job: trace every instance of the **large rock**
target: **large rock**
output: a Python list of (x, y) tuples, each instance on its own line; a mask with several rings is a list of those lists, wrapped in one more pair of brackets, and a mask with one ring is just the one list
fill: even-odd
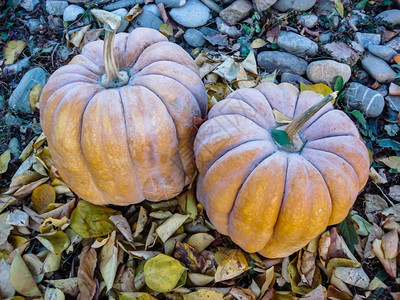
[(63, 15), (64, 11), (68, 6), (68, 2), (66, 1), (48, 0), (46, 2), (46, 11), (51, 15)]
[(376, 20), (378, 20), (389, 23), (392, 26), (399, 25), (400, 23), (400, 10), (398, 9), (394, 9), (390, 10), (387, 10), (382, 12), (375, 17)]
[(289, 53), (282, 52), (276, 51), (265, 51), (258, 54), (257, 59), (258, 65), (262, 68), (271, 73), (278, 69), (281, 73), (285, 72), (292, 73), (299, 75), (302, 75), (306, 73), (308, 63), (303, 59)]
[(317, 15), (313, 14), (307, 14), (305, 15), (300, 15), (296, 18), (303, 26), (308, 28), (312, 28), (317, 24), (318, 20), (319, 19)]
[(186, 4), (186, 0), (156, 0), (155, 2), (156, 4), (163, 3), (166, 8), (174, 8), (181, 7)]
[(305, 11), (311, 8), (315, 5), (316, 1), (317, 0), (278, 0), (272, 7), (281, 12), (286, 12), (290, 10)]
[(388, 46), (374, 45), (369, 45), (368, 48), (369, 52), (375, 55), (376, 56), (381, 58), (387, 62), (391, 62), (391, 60), (397, 53), (395, 50)]
[(86, 11), (81, 7), (77, 5), (73, 4), (71, 5), (70, 5), (64, 10), (63, 17), (63, 21), (67, 22), (71, 22), (76, 20), (79, 16), (83, 14)]
[(370, 45), (379, 45), (381, 41), (381, 36), (380, 34), (366, 33), (356, 32), (354, 37), (354, 41), (362, 45), (366, 48)]
[(397, 112), (400, 112), (400, 96), (386, 96), (385, 99), (388, 103), (389, 107), (393, 110)]
[(190, 28), (191, 29), (186, 30), (183, 37), (188, 44), (193, 47), (200, 47), (204, 45), (205, 43), (205, 41), (204, 34), (200, 31), (199, 30)]
[(335, 61), (331, 60), (321, 60), (310, 63), (308, 67), (307, 72), (308, 79), (314, 83), (324, 83), (328, 85), (333, 86), (337, 77), (337, 76), (341, 76), (345, 83), (350, 79), (351, 73), (351, 68), (347, 64), (339, 63)]
[(240, 30), (235, 26), (230, 26), (219, 17), (216, 18), (216, 23), (218, 31), (231, 37), (236, 38), (240, 37), (242, 35), (242, 31)]
[(274, 4), (277, 0), (253, 0), (253, 2), (255, 5), (257, 10), (261, 12), (266, 10)]
[(220, 16), (224, 21), (230, 25), (235, 25), (241, 20), (246, 17), (251, 13), (252, 7), (252, 2), (248, 0), (236, 0), (236, 1), (224, 9), (220, 12)]
[(29, 99), (29, 95), (31, 88), (39, 84), (43, 86), (45, 85), (47, 72), (43, 69), (38, 67), (28, 71), (22, 78), (20, 82), (17, 87), (12, 94), (9, 99), (9, 107), (13, 110), (17, 112), (27, 113), (31, 113), (33, 112), (30, 106)]
[(383, 97), (380, 93), (369, 88), (361, 84), (352, 81), (347, 89), (345, 95), (344, 99), (349, 107), (352, 109), (357, 109), (363, 112), (368, 117), (376, 117), (380, 115), (384, 109), (385, 101)]
[(183, 26), (191, 28), (194, 27), (199, 27), (205, 25), (211, 18), (211, 10), (206, 6), (199, 0), (188, 0), (184, 6), (178, 8), (174, 8), (170, 10), (170, 15), (174, 21)]
[(395, 79), (396, 73), (384, 60), (372, 54), (368, 53), (367, 53), (364, 58), (361, 62), (364, 69), (367, 73), (377, 81), (381, 83), (387, 83), (391, 82)]
[(143, 27), (152, 28), (158, 31), (160, 23), (161, 24), (163, 24), (163, 22), (160, 18), (150, 11), (143, 11), (141, 14), (132, 21), (134, 27)]
[(391, 40), (384, 45), (390, 47), (396, 51), (400, 51), (400, 36), (397, 36)]
[(283, 49), (292, 54), (300, 56), (306, 56), (313, 57), (317, 54), (318, 50), (318, 44), (308, 38), (292, 32), (281, 31), (279, 34), (277, 44), (278, 42), (279, 47)]

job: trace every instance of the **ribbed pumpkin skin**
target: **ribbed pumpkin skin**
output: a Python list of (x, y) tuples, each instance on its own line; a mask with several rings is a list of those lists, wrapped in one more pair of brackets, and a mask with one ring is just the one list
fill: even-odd
[(257, 252), (271, 258), (287, 256), (303, 247), (325, 229), (327, 225), (336, 224), (344, 219), (360, 191), (367, 182), (369, 171), (369, 154), (354, 124), (341, 110), (334, 110), (331, 102), (326, 105), (302, 127), (299, 133), (305, 143), (300, 152), (293, 153), (280, 150), (271, 137), (271, 129), (282, 126), (276, 122), (272, 109), (275, 109), (292, 119), (298, 116), (308, 108), (322, 100), (322, 96), (313, 92), (307, 91), (300, 93), (295, 86), (285, 83), (278, 85), (271, 83), (264, 83), (253, 89), (240, 89), (230, 94), (227, 99), (217, 103), (209, 112), (209, 120), (202, 125), (196, 137), (194, 147), (199, 175), (197, 183), (197, 198), (203, 204), (210, 219), (220, 233), (230, 236), (233, 241), (248, 252)]
[(136, 203), (145, 199), (156, 201), (172, 198), (181, 192), (184, 186), (192, 180), (196, 169), (194, 160), (193, 143), (195, 132), (193, 117), (205, 116), (207, 105), (206, 92), (199, 76), (197, 67), (189, 54), (176, 44), (170, 43), (159, 31), (139, 27), (130, 34), (120, 33), (116, 35), (114, 45), (114, 54), (117, 66), (131, 75), (127, 85), (116, 88), (104, 88), (100, 82), (104, 72), (103, 41), (98, 41), (87, 44), (82, 50), (81, 54), (73, 58), (70, 64), (59, 69), (51, 76), (44, 88), (40, 99), (41, 124), (48, 141), (50, 151), (60, 175), (76, 194), (86, 200), (99, 205), (107, 204), (124, 205)]

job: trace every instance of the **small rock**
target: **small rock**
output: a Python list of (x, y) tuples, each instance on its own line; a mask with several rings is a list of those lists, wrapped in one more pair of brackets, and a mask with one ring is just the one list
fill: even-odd
[(156, 0), (156, 4), (163, 3), (166, 8), (174, 8), (181, 7), (186, 4), (186, 0)]
[(71, 5), (69, 5), (65, 10), (63, 14), (63, 21), (67, 22), (71, 22), (76, 20), (78, 17), (79, 16), (81, 15), (86, 11), (81, 7), (77, 5), (73, 4)]
[(359, 55), (346, 44), (342, 42), (332, 42), (334, 43), (330, 43), (323, 46), (323, 49), (327, 51), (330, 55), (339, 61), (348, 63), (353, 64), (354, 64), (358, 61), (359, 57)]
[(374, 90), (379, 93), (384, 97), (386, 97), (388, 95), (389, 91), (388, 86), (385, 84), (380, 84), (382, 85), (378, 88)]
[(117, 15), (121, 16), (122, 20), (121, 19), (121, 23), (118, 29), (117, 28), (117, 32), (124, 32), (129, 25), (129, 21), (128, 21), (124, 18), (127, 16), (128, 12), (128, 10), (124, 8), (121, 8), (111, 12)]
[(353, 14), (349, 21), (349, 23), (354, 25), (357, 26), (361, 23), (364, 22), (368, 21), (370, 18), (369, 16), (356, 10), (353, 10), (352, 12)]
[(237, 38), (241, 36), (242, 34), (241, 30), (240, 30), (234, 26), (231, 26), (226, 23), (219, 17), (216, 18), (217, 29), (222, 33), (234, 38)]
[(305, 83), (306, 84), (312, 84), (311, 82), (299, 75), (295, 74), (293, 74), (285, 72), (281, 76), (281, 82), (285, 82), (298, 84), (301, 82)]
[(0, 95), (0, 110), (3, 110), (5, 107), (5, 101), (4, 97)]
[(346, 90), (345, 96), (344, 98), (348, 106), (352, 109), (358, 109), (364, 113), (368, 117), (375, 117), (379, 116), (382, 112), (384, 108), (385, 102), (384, 97), (379, 93), (361, 84), (354, 82), (352, 82)]
[(398, 36), (394, 38), (385, 44), (385, 46), (389, 46), (390, 47), (396, 51), (399, 52), (400, 50), (400, 36)]
[(253, 0), (253, 2), (255, 5), (257, 10), (261, 12), (266, 10), (274, 4), (277, 0)]
[(7, 75), (5, 76), (9, 76), (17, 74), (21, 72), (30, 66), (30, 62), (29, 57), (26, 57), (22, 59), (11, 65), (8, 65), (3, 68), (2, 76)]
[(354, 41), (362, 45), (367, 48), (369, 44), (370, 45), (379, 45), (381, 41), (381, 35), (379, 34), (366, 33), (356, 32), (354, 37)]
[(28, 19), (26, 22), (26, 24), (28, 27), (30, 33), (33, 34), (34, 34), (39, 27), (41, 23), (39, 19)]
[(352, 42), (350, 43), (352, 48), (356, 51), (363, 53), (365, 50), (364, 46), (361, 44), (354, 41), (350, 41)]
[(8, 113), (4, 116), (4, 122), (6, 126), (10, 128), (13, 127), (20, 127), (22, 123), (21, 123), (20, 119), (13, 115), (14, 114)]
[(335, 61), (331, 60), (319, 60), (321, 61), (316, 61), (309, 64), (307, 71), (307, 75), (308, 79), (314, 83), (324, 83), (328, 85), (333, 86), (337, 77), (337, 76), (341, 76), (345, 83), (350, 79), (351, 73), (351, 68), (347, 64), (339, 63)]
[(328, 33), (323, 33), (318, 36), (318, 39), (320, 43), (325, 44), (330, 42), (332, 38), (332, 32), (326, 32)]
[(354, 75), (358, 82), (362, 84), (367, 84), (368, 80), (369, 80), (369, 76), (367, 72), (366, 73), (363, 69), (359, 69), (354, 72)]
[(248, 0), (236, 0), (236, 1), (221, 11), (219, 15), (224, 21), (230, 25), (235, 25), (241, 20), (249, 15), (252, 9), (252, 3)]
[(374, 45), (369, 45), (368, 48), (369, 52), (375, 55), (376, 56), (381, 58), (387, 62), (390, 62), (392, 58), (396, 55), (397, 55), (397, 52), (388, 46)]
[(28, 71), (22, 78), (20, 82), (17, 87), (11, 95), (9, 99), (9, 107), (13, 110), (19, 112), (28, 113), (32, 113), (32, 109), (30, 107), (29, 98), (29, 94), (32, 87), (38, 84), (45, 85), (47, 72), (41, 68), (37, 67)]
[(143, 11), (148, 11), (152, 13), (158, 17), (161, 17), (160, 11), (159, 10), (157, 6), (158, 5), (152, 4), (147, 4), (142, 7)]
[(46, 10), (50, 15), (54, 15), (58, 16), (59, 15), (63, 15), (64, 11), (68, 6), (68, 2), (66, 1), (50, 0), (46, 0)]
[(214, 35), (220, 33), (217, 30), (207, 27), (204, 26), (204, 27), (199, 28), (199, 32), (200, 30), (205, 36), (209, 36)]
[(191, 28), (187, 30), (186, 31), (183, 37), (188, 44), (193, 47), (200, 47), (204, 45), (205, 44), (205, 40), (204, 35), (201, 31), (194, 29)]
[(122, 8), (126, 8), (131, 7), (137, 4), (143, 4), (144, 0), (118, 0), (120, 1), (113, 2), (108, 4), (103, 7), (104, 10), (111, 11), (116, 10)]
[(39, 4), (39, 0), (22, 0), (20, 4), (19, 5), (27, 11), (30, 12), (34, 10), (37, 6)]
[(300, 56), (306, 56), (313, 57), (317, 54), (318, 50), (318, 44), (314, 42), (308, 38), (292, 32), (281, 31), (279, 34), (277, 43), (279, 46), (281, 48), (292, 54)]
[(394, 80), (396, 75), (396, 72), (382, 59), (372, 54), (368, 53), (367, 53), (364, 58), (361, 62), (364, 69), (367, 73), (377, 81), (381, 83), (388, 83)]
[(19, 157), (20, 153), (20, 144), (17, 138), (15, 137), (13, 137), (10, 141), (8, 147), (13, 157)]
[(333, 0), (319, 0), (316, 5), (316, 13), (319, 17), (320, 16), (322, 15), (329, 16), (329, 19), (331, 19), (331, 17), (337, 14), (337, 12)]
[(266, 69), (267, 72), (271, 73), (278, 69), (281, 73), (285, 72), (292, 73), (299, 75), (302, 75), (306, 73), (308, 63), (303, 59), (289, 53), (282, 52), (278, 51), (266, 51), (258, 54), (257, 59), (258, 65), (262, 68)]
[(400, 112), (400, 96), (386, 96), (385, 99), (389, 105), (389, 107), (393, 110), (397, 112)]
[(309, 28), (313, 28), (316, 24), (318, 21), (318, 16), (317, 16), (314, 14), (306, 14), (308, 15), (303, 15), (297, 16), (297, 20), (302, 24), (302, 26)]
[(392, 27), (393, 26), (400, 24), (400, 10), (398, 9), (390, 9), (392, 10), (387, 10), (382, 12), (375, 17), (375, 19), (381, 21), (389, 23)]
[(206, 6), (199, 0), (188, 0), (185, 5), (179, 8), (174, 8), (170, 10), (170, 15), (174, 21), (183, 26), (191, 28), (192, 27), (199, 27), (205, 25), (211, 17), (211, 10)]
[(278, 0), (273, 6), (273, 8), (281, 12), (286, 12), (290, 10), (305, 11), (311, 8), (315, 5), (316, 1), (317, 0)]
[(149, 11), (144, 11), (132, 21), (132, 24), (136, 27), (143, 27), (152, 28), (156, 30), (159, 30), (159, 25), (164, 23), (163, 22), (159, 17), (158, 17), (151, 12)]

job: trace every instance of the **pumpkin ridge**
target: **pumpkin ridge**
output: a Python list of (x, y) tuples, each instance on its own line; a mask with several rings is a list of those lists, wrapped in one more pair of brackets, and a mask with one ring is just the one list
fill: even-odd
[[(140, 188), (140, 192), (143, 196), (143, 189), (141, 185), (139, 183), (140, 182), (137, 174), (137, 169), (134, 160), (132, 156), (132, 150), (130, 145), (128, 142), (128, 138), (125, 139), (127, 146), (127, 148), (129, 153), (129, 157), (132, 163), (134, 175), (138, 184), (137, 186)], [(128, 136), (127, 132), (127, 124), (125, 116), (125, 108), (122, 94), (120, 89), (118, 89), (119, 97), (123, 113), (124, 119), (125, 128), (126, 136)]]

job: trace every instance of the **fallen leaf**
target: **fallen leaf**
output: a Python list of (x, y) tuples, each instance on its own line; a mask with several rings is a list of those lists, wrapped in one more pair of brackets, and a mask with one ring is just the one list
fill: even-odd
[(251, 88), (256, 86), (256, 84), (255, 80), (247, 75), (246, 71), (243, 67), (241, 63), (240, 62), (237, 77), (236, 79), (238, 88), (242, 89), (243, 88)]
[(264, 39), (258, 38), (254, 40), (253, 40), (250, 46), (250, 48), (257, 49), (262, 47), (266, 45), (267, 43), (263, 40)]
[(11, 154), (10, 150), (6, 150), (5, 152), (0, 155), (0, 174), (2, 174), (6, 172), (8, 168), (8, 165), (11, 159)]
[(84, 238), (88, 238), (102, 236), (109, 234), (116, 229), (113, 223), (109, 218), (110, 216), (119, 214), (121, 213), (108, 207), (98, 206), (85, 201), (81, 200), (76, 207), (72, 213), (70, 218), (71, 222), (71, 227), (76, 233)]
[(282, 124), (288, 124), (292, 122), (292, 119), (291, 119), (280, 112), (278, 110), (274, 109), (273, 108), (273, 112), (275, 119), (276, 122)]
[(29, 224), (29, 215), (21, 210), (17, 209), (7, 214), (6, 221), (7, 224), (15, 226), (28, 226)]
[(358, 229), (356, 229), (356, 233), (359, 235), (364, 236), (368, 236), (371, 231), (373, 226), (367, 221), (358, 215), (353, 215), (352, 218), (356, 223), (358, 227)]
[(235, 299), (242, 300), (256, 300), (256, 296), (253, 291), (249, 290), (251, 289), (246, 289), (239, 287), (232, 287), (232, 288), (229, 292)]
[(351, 300), (353, 299), (349, 294), (338, 289), (332, 285), (329, 285), (328, 288), (327, 295), (328, 299), (338, 299), (347, 300)]
[(239, 69), (239, 65), (232, 58), (228, 58), (220, 65), (216, 68), (213, 72), (230, 82), (236, 79)]
[(189, 216), (192, 220), (196, 219), (197, 213), (197, 204), (195, 196), (195, 190), (196, 189), (192, 188), (183, 193), (177, 197), (178, 203), (184, 213)]
[(40, 226), (40, 232), (43, 233), (48, 233), (55, 230), (59, 230), (63, 231), (68, 227), (70, 223), (69, 219), (65, 216), (60, 219), (48, 218), (45, 220), (43, 222)]
[(11, 283), (10, 278), (10, 270), (11, 266), (3, 259), (1, 259), (0, 262), (0, 298), (3, 299), (13, 297), (15, 294), (15, 290)]
[(385, 158), (379, 159), (380, 160), (378, 161), (383, 163), (395, 171), (400, 173), (400, 156), (390, 156)]
[(46, 283), (50, 284), (56, 288), (57, 288), (63, 291), (63, 293), (71, 296), (76, 298), (79, 292), (78, 285), (78, 279), (77, 277), (74, 277), (70, 278), (61, 279), (53, 280), (46, 280)]
[(174, 257), (188, 267), (189, 271), (197, 273), (202, 272), (202, 271), (205, 266), (205, 260), (203, 256), (196, 249), (189, 245), (178, 241), (176, 244), (176, 248), (175, 250)]
[(39, 108), (39, 105), (38, 107), (40, 97), (43, 87), (41, 84), (37, 84), (31, 88), (29, 95), (29, 98), (30, 108), (33, 110), (37, 108)]
[(173, 30), (172, 25), (168, 24), (159, 24), (159, 32), (160, 32), (166, 36), (173, 36)]
[(319, 285), (319, 286), (310, 292), (306, 294), (302, 297), (299, 299), (308, 300), (313, 300), (326, 299), (326, 292), (325, 288), (322, 287), (322, 285)]
[(47, 272), (45, 273), (58, 271), (61, 265), (62, 254), (56, 254), (49, 252), (49, 253), (44, 262), (44, 271)]
[(394, 185), (389, 188), (389, 196), (394, 200), (398, 202), (400, 202), (400, 185)]
[(9, 65), (13, 64), (25, 48), (27, 44), (23, 41), (19, 40), (12, 40), (7, 43), (4, 49), (4, 59), (5, 59), (4, 63), (5, 65)]
[(79, 30), (75, 31), (70, 35), (66, 35), (68, 43), (71, 44), (76, 47), (79, 47), (83, 39), (86, 32), (90, 29), (91, 25), (86, 25)]
[(348, 284), (350, 284), (360, 288), (366, 289), (369, 285), (370, 281), (367, 275), (363, 269), (361, 268), (340, 267), (336, 267), (333, 273), (333, 274), (344, 282)]
[(169, 218), (163, 222), (160, 226), (157, 227), (156, 231), (161, 240), (165, 243), (176, 231), (186, 220), (189, 216), (189, 215), (174, 214)]
[(150, 294), (142, 292), (121, 292), (120, 291), (118, 300), (156, 300), (156, 298), (152, 297)]
[(184, 295), (183, 294), (183, 299), (186, 300), (211, 300), (209, 299), (216, 300), (222, 300), (224, 299), (223, 295), (225, 294), (206, 289), (199, 289), (201, 290)]
[(386, 259), (393, 259), (397, 257), (398, 253), (398, 249), (399, 239), (397, 230), (393, 230), (383, 235), (382, 240), (382, 248)]
[(229, 249), (231, 250), (219, 251), (215, 252), (215, 259), (218, 265), (217, 270), (215, 274), (215, 282), (223, 281), (231, 279), (237, 277), (248, 269), (248, 264), (244, 256), (243, 252), (239, 249)]
[(258, 74), (256, 57), (255, 56), (254, 51), (250, 51), (246, 58), (241, 64), (245, 70), (246, 70), (255, 75), (257, 75)]
[(44, 277), (43, 262), (35, 255), (31, 253), (30, 253), (23, 255), (23, 259), (31, 274), (35, 282), (35, 283), (39, 284), (43, 279)]
[(132, 233), (130, 226), (128, 222), (124, 216), (120, 215), (113, 215), (109, 217), (109, 218), (123, 235), (129, 242), (133, 242)]
[(215, 239), (213, 236), (207, 233), (196, 233), (192, 235), (191, 235), (187, 241), (187, 245), (188, 244), (193, 247), (198, 251), (200, 252), (206, 249)]
[(125, 18), (127, 21), (131, 21), (144, 11), (142, 9), (139, 5), (138, 3), (131, 8)]
[(36, 211), (40, 214), (46, 212), (47, 209), (49, 205), (50, 204), (55, 202), (56, 194), (54, 189), (51, 185), (47, 184), (42, 184), (34, 189), (32, 193), (31, 200), (34, 207)]
[(147, 212), (141, 205), (140, 209), (138, 219), (136, 226), (135, 232), (133, 236), (134, 236), (135, 239), (144, 229), (146, 223), (148, 219), (147, 214)]
[(157, 237), (157, 235), (155, 231), (158, 226), (159, 225), (155, 222), (152, 222), (152, 224), (147, 237), (146, 239), (145, 246), (145, 250), (149, 249), (148, 248), (153, 246), (156, 241)]
[(392, 59), (391, 58), (392, 62), (398, 63), (396, 64), (400, 64), (400, 54), (395, 55)]
[(351, 218), (350, 214), (348, 214), (344, 220), (336, 226), (339, 230), (351, 252), (352, 253), (354, 253), (354, 248), (357, 243), (358, 245), (358, 237)]
[(342, 267), (348, 267), (355, 268), (360, 267), (360, 263), (356, 262), (346, 258), (333, 258), (331, 259), (330, 259), (327, 265), (327, 273), (328, 279), (332, 276), (335, 269), (335, 268)]
[(113, 288), (121, 292), (127, 292), (135, 290), (134, 282), (135, 274), (135, 269), (132, 267), (127, 267), (128, 264), (126, 264), (121, 268), (123, 268), (123, 272), (118, 272), (118, 276), (116, 278), (114, 283)]
[(12, 262), (10, 269), (10, 281), (15, 290), (19, 293), (27, 297), (37, 297), (41, 295), (41, 293), (38, 288), (29, 270), (21, 256), (18, 250), (17, 251)]
[(97, 255), (95, 249), (88, 247), (90, 246), (85, 246), (82, 250), (81, 254), (79, 255), (80, 263), (77, 274), (78, 282), (78, 288), (80, 293), (78, 299), (79, 300), (88, 300), (93, 298), (95, 294), (96, 290), (96, 283), (93, 277), (97, 262)]
[(204, 286), (208, 284), (214, 280), (214, 276), (204, 275), (206, 274), (192, 273), (188, 273), (188, 277), (194, 286), (200, 286), (198, 287)]
[(368, 285), (368, 290), (370, 290), (372, 291), (377, 289), (380, 288), (386, 289), (387, 287), (387, 285), (381, 281), (378, 277), (374, 277), (372, 281), (371, 279), (369, 286)]
[(37, 235), (36, 237), (42, 244), (44, 246), (50, 251), (55, 254), (59, 254), (70, 246), (70, 241), (68, 237), (64, 232), (60, 231), (53, 231), (55, 232), (46, 233)]
[(297, 263), (297, 258), (296, 258), (292, 261), (291, 261), (287, 268), (289, 276), (289, 281), (291, 285), (292, 292), (297, 294), (304, 295), (312, 291), (312, 288), (303, 285), (299, 285), (300, 281), (301, 283), (301, 278), (296, 267)]
[(179, 261), (169, 256), (162, 254), (160, 254), (155, 257), (151, 258), (145, 263), (144, 268), (144, 273), (146, 285), (153, 290), (161, 293), (169, 291), (175, 288), (182, 276), (186, 276), (185, 268)]
[(381, 174), (376, 171), (375, 168), (371, 167), (370, 169), (370, 173), (369, 175), (371, 179), (372, 179), (374, 183), (379, 184), (386, 184), (388, 182), (385, 174), (383, 173)]
[(55, 288), (46, 288), (45, 297), (44, 299), (47, 300), (65, 300), (65, 296), (63, 292), (59, 289)]
[(174, 251), (176, 243), (179, 241), (183, 241), (186, 237), (187, 235), (186, 233), (182, 233), (182, 234), (177, 235), (170, 238), (164, 243), (164, 253), (167, 255), (172, 255)]
[(108, 240), (106, 244), (102, 247), (99, 258), (100, 266), (100, 271), (105, 282), (107, 287), (107, 292), (112, 288), (116, 274), (118, 266), (118, 248), (116, 245), (115, 236), (117, 232), (113, 231)]
[(313, 91), (324, 96), (325, 97), (329, 95), (333, 92), (331, 88), (328, 86), (322, 83), (319, 83), (311, 85), (306, 84), (302, 82), (300, 82), (300, 90), (301, 92), (306, 91)]

